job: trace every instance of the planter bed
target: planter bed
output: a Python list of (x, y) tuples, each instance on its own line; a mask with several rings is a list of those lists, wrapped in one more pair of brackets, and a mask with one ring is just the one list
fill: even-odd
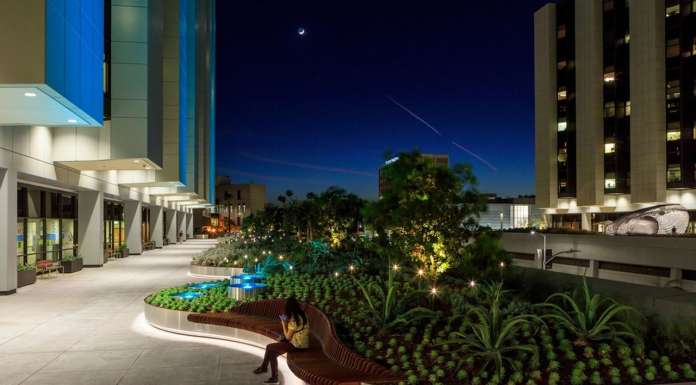
[(68, 274), (77, 272), (83, 269), (83, 262), (82, 258), (78, 258), (70, 261), (63, 261), (61, 262), (63, 269), (63, 273), (64, 273)]
[(36, 271), (34, 270), (27, 270), (23, 271), (18, 271), (17, 274), (17, 286), (18, 288), (30, 285), (35, 283), (36, 281)]

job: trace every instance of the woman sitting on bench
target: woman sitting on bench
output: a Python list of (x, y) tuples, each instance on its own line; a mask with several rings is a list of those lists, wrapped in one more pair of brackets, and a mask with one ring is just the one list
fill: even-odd
[(279, 342), (273, 343), (267, 345), (263, 362), (261, 366), (254, 370), (255, 375), (267, 372), (269, 362), (271, 366), (271, 376), (264, 384), (278, 384), (277, 357), (290, 351), (309, 348), (309, 340), (310, 334), (309, 323), (306, 315), (299, 303), (293, 296), (286, 300), (284, 313), (279, 316), (282, 326), (283, 336)]

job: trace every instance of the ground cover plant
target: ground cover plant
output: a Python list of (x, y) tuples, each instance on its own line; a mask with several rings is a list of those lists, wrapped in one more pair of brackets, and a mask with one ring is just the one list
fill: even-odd
[[(322, 309), (333, 321), (342, 341), (364, 356), (404, 375), (407, 384), (536, 385), (604, 385), (665, 383), (696, 380), (696, 326), (655, 327), (637, 311), (593, 290), (585, 281), (573, 293), (529, 292), (541, 282), (524, 282), (519, 292), (510, 289), (513, 278), (510, 256), (501, 248), (497, 233), (477, 227), (478, 214), (485, 210), (470, 168), (458, 165), (451, 168), (435, 165), (415, 152), (402, 154), (383, 171), (389, 188), (378, 201), (366, 202), (336, 187), (319, 194), (308, 194), (306, 200), (297, 200), (290, 191), (278, 198), (279, 203), (247, 219), (241, 233), (222, 240), (218, 246), (196, 258), (192, 263), (210, 266), (234, 266), (265, 274), (267, 287), (244, 301), (293, 296)], [(192, 289), (188, 286), (158, 291), (147, 299), (148, 303), (170, 309), (193, 311), (225, 311), (237, 304), (228, 299), (221, 287), (197, 291), (201, 296), (187, 300), (177, 296)]]

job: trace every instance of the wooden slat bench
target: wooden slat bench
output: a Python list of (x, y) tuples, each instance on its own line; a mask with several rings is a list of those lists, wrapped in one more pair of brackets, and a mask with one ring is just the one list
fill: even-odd
[[(401, 376), (392, 372), (386, 368), (357, 354), (342, 343), (337, 337), (333, 324), (324, 313), (314, 306), (307, 304), (304, 309), (309, 319), (311, 334), (309, 350), (289, 352), (287, 356), (288, 367), (297, 377), (312, 385), (357, 385), (363, 383), (377, 384), (396, 383), (405, 379)], [(242, 304), (230, 312), (210, 313), (193, 313), (188, 316), (188, 320), (192, 322), (219, 325), (251, 331), (275, 339), (280, 338), (282, 331), (278, 316), (284, 311), (285, 300), (265, 300)]]

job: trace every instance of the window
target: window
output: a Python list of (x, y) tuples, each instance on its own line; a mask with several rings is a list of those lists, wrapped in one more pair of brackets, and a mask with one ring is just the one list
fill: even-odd
[(680, 95), (680, 80), (672, 80), (667, 82), (666, 87), (666, 96), (667, 100), (679, 99)]
[(566, 36), (566, 25), (559, 25), (557, 29), (557, 38), (560, 39), (565, 38)]
[[(692, 55), (696, 55), (696, 36), (694, 39), (693, 37), (692, 46)], [(695, 3), (696, 5), (696, 2)]]
[(610, 68), (605, 69), (604, 76), (604, 82), (607, 83), (614, 83), (616, 79), (616, 76), (613, 67), (608, 67)]
[(616, 147), (615, 143), (605, 143), (604, 148), (604, 153), (607, 154), (611, 154), (615, 153)]
[(567, 160), (567, 149), (565, 148), (560, 148), (558, 152), (558, 161), (561, 163), (565, 163)]
[(666, 7), (666, 17), (671, 17), (679, 15), (680, 11), (680, 7), (679, 3), (678, 3), (674, 5), (670, 5)]
[(679, 164), (671, 164), (668, 166), (667, 173), (667, 183), (680, 183), (681, 181), (681, 168)]
[(610, 11), (614, 9), (614, 1), (612, 0), (604, 0), (603, 5), (603, 9), (606, 13), (606, 11)]
[(604, 112), (604, 116), (605, 118), (614, 117), (616, 112), (615, 109), (616, 111), (615, 103), (613, 102), (607, 102), (606, 104), (605, 102)]
[(671, 39), (667, 41), (666, 50), (666, 54), (667, 58), (671, 58), (678, 57), (680, 54), (680, 49), (679, 40), (678, 38), (676, 39)]
[(563, 100), (567, 100), (567, 91), (566, 87), (559, 87), (557, 95), (557, 99), (560, 101)]
[(615, 173), (611, 172), (607, 173), (606, 172), (604, 184), (605, 189), (615, 189), (616, 187), (616, 178)]
[(562, 70), (566, 68), (568, 64), (566, 60), (562, 60), (557, 63), (557, 68), (558, 70)]
[(626, 101), (625, 108), (625, 116), (627, 116), (627, 117), (631, 115), (631, 101)]
[(559, 121), (558, 124), (558, 131), (561, 132), (566, 131), (567, 127), (567, 121)]
[(680, 140), (681, 136), (681, 131), (677, 130), (678, 131), (667, 131), (667, 141), (676, 141)]

